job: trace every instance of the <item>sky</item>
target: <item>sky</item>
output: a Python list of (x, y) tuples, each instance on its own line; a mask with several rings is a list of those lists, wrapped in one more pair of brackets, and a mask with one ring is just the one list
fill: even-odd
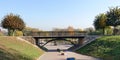
[(48, 31), (53, 29), (54, 28), (67, 28), (68, 26), (72, 26), (76, 29), (80, 28), (85, 29), (83, 28), (93, 27), (93, 23), (95, 16), (101, 13), (104, 13), (109, 10), (110, 7), (113, 7), (120, 6), (120, 0), (0, 0), (0, 23), (1, 21), (4, 17), (6, 15), (11, 13), (21, 15), (19, 16), (23, 19), (27, 26), (35, 28), (39, 28), (41, 30), (46, 30)]

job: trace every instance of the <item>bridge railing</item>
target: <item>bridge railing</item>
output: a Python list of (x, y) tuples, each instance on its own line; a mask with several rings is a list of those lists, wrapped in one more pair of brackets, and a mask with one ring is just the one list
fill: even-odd
[(44, 37), (42, 36), (46, 37), (59, 36), (77, 36), (86, 35), (86, 32), (84, 31), (80, 32), (82, 31), (43, 31), (39, 32), (32, 32), (26, 36), (39, 36)]

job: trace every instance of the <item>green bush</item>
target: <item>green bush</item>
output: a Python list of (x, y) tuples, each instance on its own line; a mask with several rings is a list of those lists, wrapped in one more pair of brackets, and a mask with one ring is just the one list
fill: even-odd
[(102, 30), (96, 30), (96, 31), (88, 33), (90, 35), (102, 35), (103, 34)]
[(113, 29), (109, 28), (106, 28), (105, 31), (105, 35), (112, 35), (113, 33)]
[(23, 36), (23, 32), (21, 31), (17, 31), (19, 30), (15, 31), (15, 36)]
[(9, 30), (11, 31), (9, 32), (8, 33), (9, 36), (13, 36), (13, 32), (14, 34), (14, 36), (23, 36), (23, 32), (18, 30), (17, 31), (16, 29), (14, 33), (13, 30)]

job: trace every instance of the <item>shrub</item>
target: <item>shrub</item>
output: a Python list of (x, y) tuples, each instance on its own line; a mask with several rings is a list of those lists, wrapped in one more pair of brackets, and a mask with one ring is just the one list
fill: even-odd
[(23, 32), (21, 31), (17, 31), (19, 30), (15, 31), (15, 36), (23, 36)]

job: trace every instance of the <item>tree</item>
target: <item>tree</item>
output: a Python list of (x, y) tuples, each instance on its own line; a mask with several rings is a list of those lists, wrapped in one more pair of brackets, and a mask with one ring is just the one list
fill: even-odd
[(107, 10), (107, 17), (108, 17), (106, 22), (107, 26), (113, 26), (114, 27), (113, 32), (114, 36), (115, 34), (115, 27), (119, 25), (120, 25), (120, 8), (116, 7), (114, 8), (110, 8), (108, 12)]
[(37, 28), (27, 27), (26, 26), (23, 30), (25, 36), (33, 35), (32, 34), (32, 32), (38, 32), (43, 31)]
[(23, 22), (23, 18), (22, 20), (19, 15), (15, 15), (11, 13), (7, 15), (3, 18), (3, 19), (1, 23), (2, 27), (6, 29), (8, 29), (8, 35), (10, 36), (14, 36), (15, 31), (17, 30), (22, 31), (24, 29), (25, 25), (24, 20)]
[(107, 18), (106, 14), (103, 13), (98, 15), (95, 17), (94, 23), (93, 23), (96, 30), (99, 29), (103, 29), (103, 34), (104, 36), (106, 24)]
[(90, 27), (88, 28), (87, 28), (84, 30), (88, 33), (94, 32), (96, 30), (94, 28)]

